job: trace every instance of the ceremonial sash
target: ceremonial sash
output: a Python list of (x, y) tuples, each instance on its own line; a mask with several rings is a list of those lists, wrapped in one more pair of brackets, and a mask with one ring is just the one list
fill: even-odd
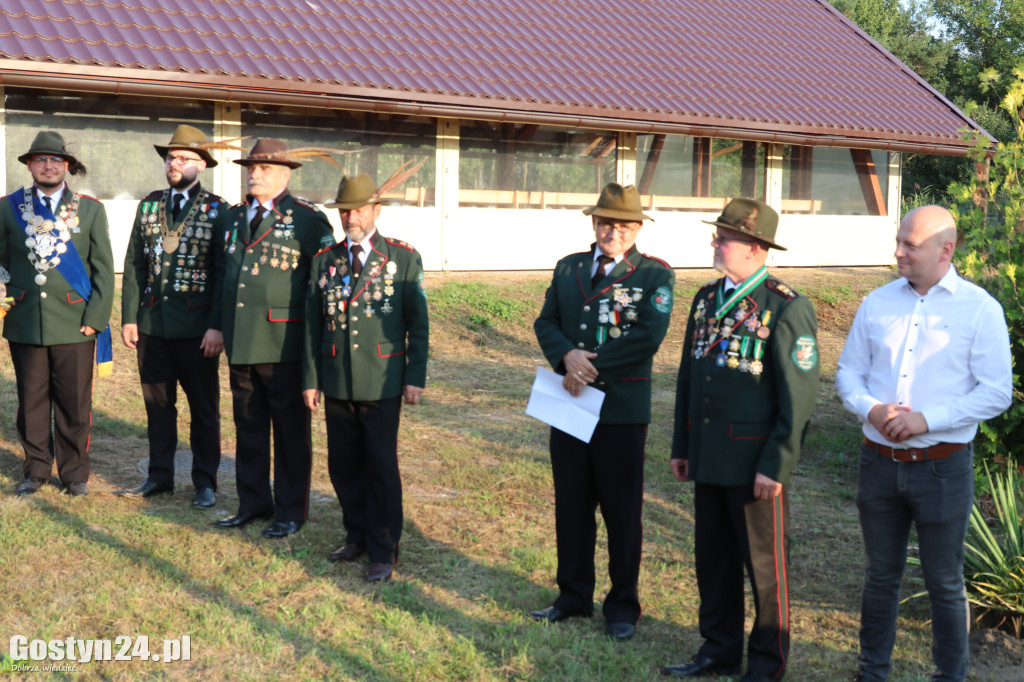
[[(86, 302), (90, 300), (92, 292), (92, 285), (86, 268), (72, 239), (68, 238), (65, 243), (66, 251), (59, 256), (58, 262), (54, 267)], [(113, 362), (111, 332), (108, 324), (105, 329), (97, 333), (96, 348), (97, 377), (104, 377), (112, 374)], [(50, 210), (40, 202), (35, 191), (31, 191), (33, 211), (45, 220), (56, 222), (56, 218)], [(11, 195), (16, 205), (25, 204), (24, 188), (21, 188)], [(29, 226), (21, 212), (13, 211), (23, 231)], [(50, 232), (56, 237), (59, 232), (55, 229)]]

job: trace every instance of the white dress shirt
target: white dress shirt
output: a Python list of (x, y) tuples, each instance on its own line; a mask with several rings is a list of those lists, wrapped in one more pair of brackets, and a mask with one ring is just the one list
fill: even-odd
[[(598, 258), (606, 254), (597, 247), (594, 248), (593, 261), (591, 272), (592, 279), (597, 273), (597, 269), (599, 265)], [(606, 276), (609, 273), (623, 260), (625, 254), (621, 254), (613, 258), (613, 262), (607, 265), (602, 275)]]
[[(945, 276), (924, 295), (918, 294), (904, 277), (871, 292), (860, 305), (839, 361), (835, 385), (845, 407), (861, 419), (865, 436), (875, 442), (899, 448), (919, 448), (941, 443), (971, 443), (981, 421), (998, 415), (1010, 405), (1012, 396), (1012, 365), (1007, 327), (1001, 305), (981, 288), (961, 278), (951, 265)], [(899, 404), (924, 415), (929, 431), (896, 444), (885, 439), (867, 418), (871, 408), (879, 404)]]
[(352, 260), (352, 247), (358, 244), (362, 249), (359, 255), (360, 263), (361, 265), (365, 266), (370, 252), (372, 251), (372, 246), (371, 242), (372, 238), (376, 232), (375, 228), (371, 233), (366, 236), (363, 240), (357, 243), (349, 242), (349, 253), (350, 263)]

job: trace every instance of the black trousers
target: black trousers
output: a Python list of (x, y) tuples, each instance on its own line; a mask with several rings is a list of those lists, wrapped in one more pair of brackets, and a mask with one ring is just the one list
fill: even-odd
[[(236, 482), (239, 499), (239, 513), (261, 514), (273, 510), (278, 521), (305, 521), (307, 517), (312, 460), (310, 411), (305, 407), (301, 393), (301, 363), (266, 363), (250, 365), (230, 364), (230, 381), (233, 397), (233, 409), (237, 435)], [(272, 496), (270, 486), (270, 445), (271, 427), (274, 441), (274, 488)]]
[(403, 524), (402, 488), (397, 456), (397, 442), (402, 396), (376, 401), (354, 401), (325, 398), (329, 474), (343, 512), (343, 523), (347, 534), (345, 542), (365, 546), (371, 562), (389, 563), (393, 561), (401, 536)]
[(88, 454), (91, 426), (92, 377), (95, 358), (95, 338), (79, 343), (42, 346), (8, 342), (16, 377), (18, 404), (16, 427), (25, 452), (24, 474), (26, 478), (50, 479), (55, 457), (61, 483), (88, 482), (90, 466)]
[(647, 427), (643, 424), (599, 424), (589, 444), (556, 429), (551, 430), (550, 447), (555, 494), (556, 535), (558, 560), (557, 581), (560, 593), (553, 606), (567, 613), (592, 610), (595, 585), (596, 508), (600, 507), (607, 531), (611, 588), (604, 600), (603, 613), (608, 622), (637, 622), (641, 611), (638, 594), (638, 582), (642, 549), (642, 519), (644, 451)]
[(781, 494), (768, 500), (756, 500), (753, 496), (753, 485), (733, 487), (697, 483), (695, 487), (695, 563), (700, 598), (699, 629), (704, 641), (699, 653), (725, 664), (740, 664), (743, 655), (744, 597), (743, 571), (745, 567), (749, 577), (755, 602), (755, 617), (748, 644), (748, 669), (774, 679), (782, 678), (787, 663), (789, 648), (789, 609), (787, 571), (788, 541), (788, 487), (784, 487)]
[(149, 444), (149, 480), (159, 485), (174, 486), (174, 457), (177, 446), (177, 386), (179, 381), (187, 399), (190, 412), (190, 443), (193, 457), (191, 476), (195, 488), (217, 488), (217, 472), (221, 457), (219, 418), (219, 356), (205, 357), (200, 347), (201, 338), (177, 339), (170, 340), (140, 333), (137, 345), (137, 358), (147, 416), (147, 432)]

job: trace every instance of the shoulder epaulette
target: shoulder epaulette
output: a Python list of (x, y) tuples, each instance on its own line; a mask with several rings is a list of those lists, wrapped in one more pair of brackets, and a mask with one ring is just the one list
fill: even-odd
[(415, 248), (407, 242), (398, 239), (387, 237), (384, 238), (388, 244), (400, 247), (406, 249), (411, 252), (415, 252)]
[(801, 295), (776, 278), (772, 277), (768, 277), (765, 281), (765, 284), (768, 289), (785, 297), (790, 300), (793, 300)]
[(170, 190), (154, 190), (144, 197), (143, 201), (147, 201), (161, 195), (166, 192)]
[(314, 258), (326, 252), (328, 252), (342, 245), (345, 242), (337, 242), (333, 244), (325, 247), (321, 249), (314, 254)]
[(231, 205), (230, 209), (236, 209), (241, 207), (246, 206), (246, 202), (242, 201)]
[(83, 199), (87, 199), (98, 202), (99, 204), (99, 200), (92, 196), (83, 194), (79, 194), (79, 197)]
[(306, 199), (292, 195), (293, 200), (298, 204), (306, 208), (312, 212), (318, 211), (316, 205), (312, 202)]
[(665, 261), (656, 257), (649, 255), (645, 253), (640, 254), (645, 258), (656, 262), (668, 269), (672, 269), (670, 265)]
[(705, 283), (700, 286), (699, 290), (703, 290), (718, 285), (721, 280), (719, 277), (718, 279), (714, 279), (709, 281)]

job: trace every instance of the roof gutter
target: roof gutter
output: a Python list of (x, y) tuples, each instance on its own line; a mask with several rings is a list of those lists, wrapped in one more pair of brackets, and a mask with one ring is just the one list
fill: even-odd
[[(25, 61), (0, 63), (0, 85), (38, 89), (68, 90), (93, 93), (309, 107), (419, 116), (540, 124), (567, 127), (722, 138), (804, 146), (870, 149), (906, 153), (966, 156), (972, 148), (968, 144), (937, 144), (933, 138), (880, 139), (876, 136), (851, 137), (848, 131), (822, 129), (795, 133), (790, 127), (777, 124), (723, 125), (720, 119), (709, 119), (707, 123), (696, 122), (700, 118), (652, 114), (646, 119), (637, 119), (632, 112), (623, 112), (630, 117), (597, 116), (591, 109), (550, 106), (540, 103), (502, 101), (483, 107), (479, 98), (448, 96), (431, 93), (409, 93), (409, 100), (381, 97), (381, 90), (350, 88), (347, 94), (330, 94), (321, 89), (326, 84), (288, 83), (305, 89), (280, 90), (254, 86), (258, 80), (205, 76), (190, 73), (188, 83), (126, 77), (124, 68), (91, 69), (92, 73), (75, 74), (76, 66), (34, 63), (35, 70), (25, 70)], [(17, 71), (5, 70), (16, 65)]]

